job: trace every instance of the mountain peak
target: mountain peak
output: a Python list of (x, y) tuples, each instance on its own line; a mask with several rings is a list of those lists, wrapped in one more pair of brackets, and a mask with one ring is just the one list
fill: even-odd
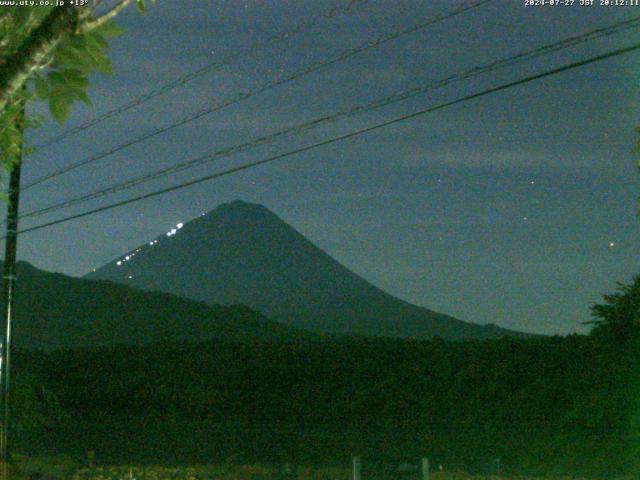
[(202, 219), (209, 222), (213, 221), (216, 222), (221, 220), (230, 221), (228, 220), (237, 221), (249, 220), (252, 221), (265, 221), (269, 219), (282, 221), (273, 212), (263, 205), (247, 202), (239, 199), (228, 203), (223, 203), (214, 209), (201, 215)]
[(252, 203), (237, 199), (231, 202), (227, 203), (222, 203), (215, 209), (208, 213), (213, 214), (217, 212), (222, 213), (232, 212), (249, 213), (254, 213), (256, 212), (274, 214), (269, 209), (262, 205), (254, 203)]
[(228, 203), (223, 203), (215, 209), (228, 209), (232, 208), (234, 209), (255, 210), (260, 210), (264, 211), (268, 209), (262, 205), (254, 203), (244, 201), (244, 200), (237, 199), (233, 201)]
[(243, 304), (278, 321), (318, 332), (425, 338), (439, 335), (446, 339), (494, 338), (511, 332), (469, 323), (407, 303), (384, 292), (336, 261), (264, 206), (239, 200), (224, 204), (183, 225), (179, 224), (161, 237), (88, 275), (90, 278), (110, 280), (147, 290), (163, 291), (212, 304)]

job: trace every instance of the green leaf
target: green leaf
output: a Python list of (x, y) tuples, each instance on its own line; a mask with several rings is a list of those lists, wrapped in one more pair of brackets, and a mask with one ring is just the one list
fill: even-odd
[(53, 71), (48, 73), (48, 78), (50, 82), (54, 87), (54, 89), (57, 84), (62, 84), (66, 83), (64, 75), (59, 71)]
[(69, 108), (70, 104), (69, 99), (63, 95), (52, 95), (50, 99), (49, 106), (50, 111), (53, 117), (61, 124), (65, 121), (68, 115)]
[(73, 69), (68, 69), (61, 72), (63, 76), (65, 82), (70, 88), (74, 89), (85, 90), (88, 86), (89, 83), (86, 77), (79, 70)]
[[(88, 76), (93, 72), (112, 73), (111, 63), (107, 55), (108, 43), (106, 38), (121, 35), (124, 30), (111, 20), (88, 32), (66, 34), (48, 56), (40, 62), (40, 68), (35, 71), (29, 81), (29, 88), (21, 91), (14, 97), (20, 100), (29, 101), (39, 99), (47, 101), (50, 114), (57, 122), (62, 123), (67, 119), (70, 108), (77, 100), (90, 106), (91, 102), (87, 92), (89, 84)], [(54, 7), (42, 8), (19, 8), (8, 10), (0, 10), (0, 38), (3, 44), (0, 54), (0, 61), (17, 52), (34, 25), (38, 25), (44, 20)], [(9, 108), (0, 113), (0, 169), (11, 167), (12, 160), (18, 153), (18, 147), (21, 143), (22, 133), (12, 126), (16, 112)], [(137, 9), (145, 14), (147, 5), (145, 0), (136, 0)], [(25, 128), (34, 128), (38, 122), (26, 119)], [(155, 0), (148, 0), (150, 4), (155, 5)]]
[(112, 74), (111, 60), (105, 55), (101, 49), (98, 49), (87, 47), (84, 51), (87, 55), (91, 57), (94, 69), (101, 73), (106, 74)]
[(90, 32), (84, 35), (87, 43), (91, 48), (106, 49), (109, 47), (108, 43), (105, 39), (103, 35), (95, 32)]
[(39, 75), (35, 77), (35, 89), (37, 94), (40, 99), (46, 99), (49, 94), (49, 86), (46, 80)]
[(70, 43), (74, 49), (79, 50), (85, 48), (86, 44), (85, 36), (83, 35), (71, 35), (69, 38)]
[(83, 50), (75, 50), (70, 43), (62, 42), (55, 53), (54, 60), (55, 66), (59, 68), (66, 66), (87, 67), (87, 62), (85, 57), (84, 59), (82, 54)]
[(124, 29), (112, 21), (108, 21), (110, 22), (106, 22), (93, 30), (89, 33), (97, 34), (103, 36), (118, 36), (124, 33)]
[(77, 91), (76, 93), (79, 100), (83, 102), (85, 105), (90, 106), (92, 105), (92, 103), (85, 91)]
[(146, 14), (146, 8), (145, 1), (143, 0), (136, 0), (136, 5), (139, 12), (143, 14)]

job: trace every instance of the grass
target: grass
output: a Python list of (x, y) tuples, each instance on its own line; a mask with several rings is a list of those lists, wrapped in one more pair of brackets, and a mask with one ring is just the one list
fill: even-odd
[[(45, 457), (33, 458), (15, 455), (13, 461), (11, 479), (22, 480), (38, 479), (45, 480), (352, 480), (352, 473), (350, 467), (320, 467), (300, 466), (294, 470), (287, 472), (281, 467), (276, 468), (266, 465), (196, 465), (188, 467), (134, 466), (122, 465), (102, 466), (89, 468), (81, 466), (71, 458), (63, 457)], [(439, 471), (431, 473), (430, 480), (588, 480), (571, 477), (477, 476), (458, 471)], [(399, 476), (387, 480), (415, 480), (415, 476)], [(363, 477), (362, 480), (377, 480)]]
[(184, 468), (156, 467), (138, 467), (116, 466), (78, 469), (72, 480), (127, 480), (131, 479), (140, 480), (278, 480), (350, 480), (350, 473), (348, 469), (325, 467), (316, 468), (306, 467), (298, 467), (297, 473), (288, 475), (282, 471), (263, 465), (241, 465), (232, 467), (218, 466), (195, 466)]
[[(187, 468), (145, 467), (147, 468), (115, 466), (99, 468), (78, 470), (72, 480), (127, 480), (131, 478), (137, 480), (352, 480), (352, 471), (348, 468), (326, 467), (298, 467), (297, 472), (290, 475), (263, 465), (244, 465), (231, 467), (196, 466)], [(462, 472), (451, 472), (443, 471), (431, 473), (430, 480), (580, 480), (576, 477), (538, 477), (480, 476), (472, 475)], [(415, 480), (413, 476), (402, 477), (398, 476), (390, 480)], [(362, 480), (372, 480), (363, 477)]]

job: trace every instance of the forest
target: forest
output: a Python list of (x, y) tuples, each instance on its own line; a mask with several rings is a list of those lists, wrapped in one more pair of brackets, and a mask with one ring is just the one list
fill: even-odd
[(292, 462), (302, 464), (328, 464), (347, 461), (353, 455), (399, 458), (427, 456), (436, 464), (478, 473), (490, 472), (499, 457), (504, 473), (606, 476), (636, 471), (638, 454), (639, 369), (638, 324), (640, 277), (593, 308), (595, 324), (591, 334), (451, 343), (438, 338), (426, 341), (357, 337), (340, 337), (257, 340), (211, 340), (200, 342), (164, 342), (141, 346), (119, 346), (94, 350), (20, 351), (15, 355), (17, 396), (33, 406), (23, 415), (14, 413), (16, 450), (32, 455), (62, 454), (106, 464), (213, 464), (233, 458), (240, 462)]

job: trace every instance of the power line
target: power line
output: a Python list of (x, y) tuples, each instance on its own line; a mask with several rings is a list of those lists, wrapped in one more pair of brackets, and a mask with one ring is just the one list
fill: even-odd
[(631, 46), (615, 50), (583, 60), (549, 70), (472, 94), (405, 115), (371, 126), (280, 154), (215, 173), (159, 190), (83, 212), (22, 230), (18, 233), (25, 233), (38, 230), (133, 203), (218, 178), (279, 160), (291, 156), (351, 138), (430, 113), (455, 105), (537, 80), (600, 61), (622, 55), (640, 49), (640, 43)]
[(432, 82), (361, 105), (337, 112), (331, 115), (317, 118), (252, 140), (238, 145), (231, 146), (203, 156), (183, 162), (86, 194), (70, 198), (42, 208), (25, 213), (20, 218), (27, 218), (41, 215), (134, 187), (147, 182), (219, 159), (246, 151), (285, 136), (298, 134), (326, 123), (332, 122), (403, 101), (437, 88), (443, 87), (452, 83), (469, 79), (476, 76), (508, 67), (582, 43), (640, 26), (640, 15), (631, 19), (600, 28), (556, 42), (532, 49), (464, 71)]
[(420, 30), (488, 3), (493, 0), (479, 0), (469, 5), (463, 5), (449, 13), (436, 16), (418, 25), (407, 28), (400, 31), (384, 35), (374, 40), (366, 42), (357, 47), (344, 50), (332, 57), (315, 63), (292, 74), (267, 82), (255, 90), (248, 91), (203, 109), (186, 117), (179, 121), (169, 125), (157, 128), (112, 148), (61, 168), (39, 178), (23, 186), (22, 190), (24, 191), (44, 182), (74, 170), (85, 165), (93, 163), (136, 144), (149, 139), (173, 129), (184, 125), (227, 107), (247, 99), (298, 79), (321, 69), (352, 57), (356, 55)]
[(350, 0), (345, 6), (335, 6), (323, 13), (319, 13), (293, 27), (292, 29), (283, 31), (270, 36), (265, 40), (228, 53), (222, 59), (210, 63), (190, 73), (165, 84), (113, 109), (69, 129), (51, 138), (36, 146), (36, 153), (94, 126), (110, 118), (114, 117), (184, 85), (201, 76), (230, 64), (242, 57), (253, 55), (261, 48), (275, 42), (282, 41), (307, 29), (316, 27), (324, 19), (330, 19), (341, 14), (345, 14), (351, 11), (360, 3), (367, 0)]

